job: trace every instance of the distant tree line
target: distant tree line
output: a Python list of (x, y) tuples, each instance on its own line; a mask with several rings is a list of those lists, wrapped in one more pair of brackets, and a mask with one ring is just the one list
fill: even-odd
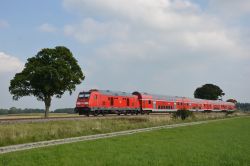
[[(44, 113), (44, 109), (28, 108), (23, 109), (14, 107), (12, 107), (8, 109), (0, 109), (0, 115), (12, 114), (16, 114), (31, 113)], [(62, 108), (60, 109), (56, 109), (53, 111), (50, 112), (57, 113), (75, 113), (74, 110), (74, 108)]]
[(250, 111), (250, 103), (236, 103), (237, 110), (238, 109), (242, 111)]
[(0, 109), (0, 115), (9, 114), (15, 114), (30, 113), (44, 113), (44, 109), (39, 109), (27, 108), (23, 109), (14, 107), (12, 107), (8, 109)]
[(72, 114), (70, 113), (75, 113), (74, 110), (74, 108), (60, 108), (62, 109), (57, 109), (52, 112), (57, 113), (67, 113)]

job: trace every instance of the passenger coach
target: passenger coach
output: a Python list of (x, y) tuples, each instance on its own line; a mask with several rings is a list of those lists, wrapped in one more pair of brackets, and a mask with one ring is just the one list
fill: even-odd
[(217, 111), (231, 111), (235, 110), (235, 104), (233, 103), (216, 100), (215, 101), (211, 100), (198, 99), (183, 97), (175, 96), (171, 96), (157, 95), (145, 93), (135, 92), (132, 93), (137, 96), (138, 96), (138, 98), (141, 110), (142, 113), (159, 112), (174, 112), (178, 110), (200, 111), (204, 112)]

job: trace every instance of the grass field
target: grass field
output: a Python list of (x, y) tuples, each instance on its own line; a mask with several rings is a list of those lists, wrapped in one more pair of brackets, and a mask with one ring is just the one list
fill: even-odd
[[(171, 119), (170, 115), (157, 115), (153, 116), (144, 116), (132, 117), (128, 116), (111, 118), (113, 117), (105, 118), (101, 118), (93, 119), (85, 118), (80, 120), (40, 122), (28, 123), (1, 124), (0, 125), (0, 146), (3, 146), (17, 144), (47, 140), (80, 136), (112, 132), (132, 129), (149, 127), (182, 122), (181, 120), (177, 119)], [(225, 116), (225, 114), (215, 113), (217, 114), (206, 114), (202, 113), (190, 119), (185, 120), (188, 121), (194, 121), (198, 120), (220, 118)]]
[(106, 165), (144, 165), (170, 165), (177, 166), (175, 165), (205, 166), (216, 165), (220, 166), (224, 165), (241, 166), (246, 166), (250, 165), (250, 129), (250, 117), (245, 117), (243, 118), (231, 119), (194, 126), (183, 127), (170, 129), (164, 129), (156, 131), (106, 139), (68, 144), (51, 147), (23, 151), (0, 155), (0, 165), (56, 165)]
[[(21, 114), (14, 114), (0, 115), (0, 120), (3, 119), (15, 119), (19, 118), (17, 119), (32, 118), (44, 118), (44, 113), (23, 113)], [(74, 114), (60, 113), (49, 113), (49, 117), (69, 117), (78, 116), (78, 114)]]

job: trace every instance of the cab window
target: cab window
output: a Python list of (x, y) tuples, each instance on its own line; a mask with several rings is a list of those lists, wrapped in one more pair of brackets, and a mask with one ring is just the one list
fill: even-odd
[(78, 98), (82, 99), (85, 98), (89, 98), (90, 97), (90, 93), (79, 93), (79, 94)]

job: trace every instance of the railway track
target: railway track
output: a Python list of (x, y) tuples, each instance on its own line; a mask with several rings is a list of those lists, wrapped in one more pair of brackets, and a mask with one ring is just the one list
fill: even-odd
[(141, 115), (142, 114), (134, 115), (119, 115), (119, 116), (115, 114), (108, 114), (104, 116), (92, 116), (86, 117), (88, 116), (83, 116), (65, 117), (54, 117), (44, 118), (40, 117), (30, 118), (12, 118), (0, 119), (0, 125), (3, 124), (23, 123), (27, 123), (32, 122), (30, 123), (37, 122), (43, 122), (54, 121), (71, 120), (76, 120), (91, 119), (95, 119), (112, 118), (130, 117), (137, 117), (152, 116), (156, 116), (168, 115), (168, 113), (162, 113), (160, 114), (155, 114), (145, 115), (147, 114)]

